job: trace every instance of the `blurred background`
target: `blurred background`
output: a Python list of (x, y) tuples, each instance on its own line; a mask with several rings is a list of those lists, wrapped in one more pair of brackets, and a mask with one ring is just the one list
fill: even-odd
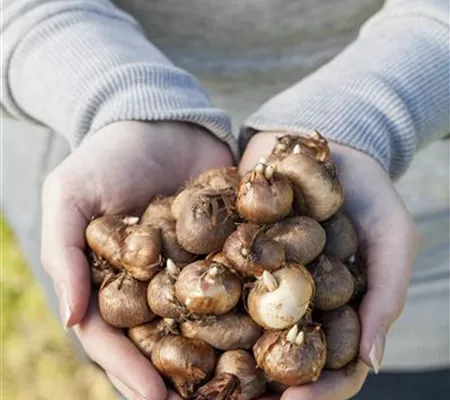
[(7, 400), (43, 400), (54, 399), (77, 400), (108, 400), (118, 398), (102, 372), (94, 366), (82, 362), (74, 352), (69, 337), (65, 335), (61, 326), (48, 307), (40, 286), (36, 283), (11, 231), (3, 217), (0, 216), (2, 225), (1, 248), (2, 265), (1, 284), (2, 289), (1, 334), (1, 367), (0, 398)]

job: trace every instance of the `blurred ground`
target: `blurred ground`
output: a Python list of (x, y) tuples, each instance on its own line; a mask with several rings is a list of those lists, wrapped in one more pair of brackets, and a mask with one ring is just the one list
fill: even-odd
[(2, 273), (1, 280), (2, 294), (1, 367), (0, 398), (6, 400), (45, 400), (54, 399), (77, 400), (110, 400), (117, 398), (103, 374), (93, 366), (84, 364), (78, 360), (73, 351), (69, 339), (65, 335), (58, 322), (50, 312), (39, 286), (35, 283), (10, 229), (6, 224), (2, 224), (3, 228), (1, 243), (2, 252), (1, 259)]

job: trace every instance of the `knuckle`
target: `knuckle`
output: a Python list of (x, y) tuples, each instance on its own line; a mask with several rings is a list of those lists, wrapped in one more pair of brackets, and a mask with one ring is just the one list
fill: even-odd
[(406, 299), (405, 301), (405, 296), (401, 295), (395, 297), (392, 303), (390, 313), (390, 317), (391, 323), (395, 322), (398, 319), (402, 313), (405, 307)]

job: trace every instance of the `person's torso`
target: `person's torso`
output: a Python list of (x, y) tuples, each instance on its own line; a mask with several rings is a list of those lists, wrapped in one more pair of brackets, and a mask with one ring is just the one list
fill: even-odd
[(274, 94), (290, 86), (329, 60), (355, 38), (361, 25), (382, 6), (383, 0), (343, 0), (336, 2), (324, 0), (114, 0), (115, 4), (139, 21), (151, 42), (155, 45), (176, 65), (189, 71), (199, 78), (209, 91), (214, 102), (231, 115), (236, 129), (246, 116)]

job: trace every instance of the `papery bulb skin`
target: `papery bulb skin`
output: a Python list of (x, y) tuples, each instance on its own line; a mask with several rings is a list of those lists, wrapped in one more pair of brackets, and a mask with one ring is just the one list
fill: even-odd
[(186, 321), (180, 324), (181, 335), (190, 338), (201, 339), (208, 343), (215, 348), (223, 351), (237, 349), (251, 349), (255, 343), (263, 333), (262, 328), (257, 325), (247, 314), (231, 312), (223, 315), (217, 316), (214, 320), (205, 322), (191, 321)]
[(326, 235), (324, 229), (313, 219), (303, 216), (291, 217), (276, 223), (266, 231), (266, 235), (284, 246), (286, 260), (306, 265), (315, 259), (322, 251), (325, 245), (326, 239)]
[(350, 219), (347, 215), (342, 212), (339, 212), (321, 224), (325, 230), (327, 239), (324, 249), (325, 254), (330, 257), (343, 262), (349, 259), (352, 255), (356, 254), (358, 246), (358, 241), (356, 232)]
[(152, 220), (152, 225), (159, 229), (161, 237), (162, 256), (166, 259), (170, 259), (174, 261), (178, 266), (184, 266), (188, 264), (194, 260), (196, 256), (183, 248), (179, 242), (176, 233), (176, 221), (167, 219), (160, 218)]
[(263, 369), (268, 380), (277, 382), (280, 384), (288, 386), (295, 386), (317, 381), (325, 364), (326, 356), (326, 347), (325, 338), (323, 333), (319, 326), (304, 324), (282, 331), (268, 331), (258, 340), (253, 349), (256, 361), (259, 368)]
[(258, 224), (265, 224), (272, 223), (287, 216), (291, 211), (293, 199), (293, 191), (289, 180), (284, 176), (276, 171), (273, 165), (267, 165), (263, 163), (258, 163), (252, 171), (243, 176), (238, 187), (237, 210), (243, 219)]
[(95, 254), (103, 258), (116, 268), (123, 268), (121, 261), (121, 250), (125, 231), (127, 227), (138, 223), (139, 218), (120, 216), (122, 215), (106, 215), (93, 219), (86, 228), (86, 240), (89, 246)]
[(175, 285), (175, 294), (178, 300), (191, 312), (198, 314), (206, 314), (219, 315), (224, 314), (232, 310), (236, 305), (240, 298), (242, 289), (242, 284), (238, 276), (231, 271), (225, 266), (210, 260), (199, 260), (185, 267), (181, 272)]
[(132, 276), (136, 279), (143, 281), (149, 281), (160, 270), (162, 260), (161, 255), (161, 241), (159, 229), (149, 225), (139, 225), (130, 226), (126, 228), (125, 233), (120, 252), (121, 262), (124, 269)]
[(315, 283), (315, 288), (314, 307), (319, 310), (328, 311), (336, 309), (348, 303), (354, 291), (354, 281), (352, 275), (344, 264), (337, 260), (321, 255), (316, 262), (312, 263), (308, 266), (308, 270), (310, 271)]
[(294, 139), (298, 142), (291, 149), (291, 153), (278, 158), (276, 165), (279, 172), (289, 178), (293, 185), (299, 187), (303, 197), (308, 215), (319, 221), (323, 221), (329, 218), (336, 213), (343, 203), (344, 195), (342, 187), (338, 180), (335, 167), (331, 159), (328, 145), (326, 139), (317, 132), (314, 132), (310, 137), (306, 138), (298, 136)]
[(155, 276), (150, 282), (147, 289), (147, 301), (149, 306), (153, 313), (161, 317), (166, 318), (174, 319), (177, 321), (182, 321), (187, 314), (187, 310), (183, 306), (177, 299), (175, 295), (175, 283), (181, 270), (169, 259), (166, 264), (166, 268)]
[(235, 375), (231, 374), (219, 374), (221, 375), (216, 375), (213, 379), (198, 389), (194, 395), (192, 396), (191, 400), (243, 400), (241, 393), (241, 389), (239, 379)]
[(223, 168), (217, 168), (208, 170), (199, 175), (198, 177), (187, 183), (185, 187), (175, 198), (171, 206), (171, 214), (176, 220), (180, 217), (182, 210), (186, 204), (188, 204), (191, 196), (203, 189), (207, 189), (219, 191), (228, 190), (236, 191), (239, 179), (239, 173), (237, 167), (227, 167)]
[(153, 221), (161, 219), (172, 220), (173, 218), (171, 208), (175, 198), (175, 196), (171, 196), (167, 197), (156, 196), (149, 204), (143, 214), (140, 220), (142, 224), (152, 224)]
[(322, 313), (318, 319), (321, 324), (326, 337), (327, 353), (325, 368), (334, 370), (343, 368), (354, 359), (358, 356), (361, 333), (361, 326), (359, 318), (356, 312), (349, 306), (344, 306), (336, 310)]
[(177, 392), (184, 398), (188, 398), (193, 395), (198, 386), (208, 378), (213, 373), (216, 362), (216, 354), (212, 347), (202, 340), (190, 339), (180, 336), (169, 335), (158, 341), (153, 348), (151, 355), (151, 361), (154, 366), (162, 375), (167, 377), (172, 383)]
[(223, 248), (223, 252), (227, 258), (232, 264), (234, 270), (238, 272), (241, 276), (248, 278), (260, 277), (264, 271), (274, 271), (280, 268), (285, 260), (285, 254), (283, 245), (265, 235), (260, 226), (248, 223), (238, 225), (236, 231), (231, 234), (225, 242)]
[(176, 321), (172, 319), (161, 319), (129, 328), (127, 334), (129, 338), (144, 355), (150, 359), (152, 350), (157, 341), (170, 334), (174, 334), (175, 335), (179, 333), (177, 327)]
[(234, 205), (235, 193), (233, 190), (217, 191), (208, 189), (204, 189), (191, 196), (181, 212), (176, 224), (176, 230), (178, 241), (184, 249), (194, 254), (206, 254), (221, 250), (223, 244), (229, 235), (234, 231), (236, 215), (234, 213)]
[(257, 367), (257, 365), (253, 355), (246, 351), (242, 350), (234, 350), (223, 353), (219, 358), (216, 367), (215, 374), (218, 375), (226, 373), (235, 375), (239, 380), (241, 391), (241, 396), (240, 400), (248, 400), (257, 399), (265, 393), (266, 389), (266, 383), (263, 371)]
[(122, 273), (105, 280), (98, 294), (99, 306), (99, 312), (103, 319), (110, 325), (119, 328), (127, 328), (142, 324), (153, 320), (155, 316), (151, 311), (147, 303), (146, 298), (147, 284)]

